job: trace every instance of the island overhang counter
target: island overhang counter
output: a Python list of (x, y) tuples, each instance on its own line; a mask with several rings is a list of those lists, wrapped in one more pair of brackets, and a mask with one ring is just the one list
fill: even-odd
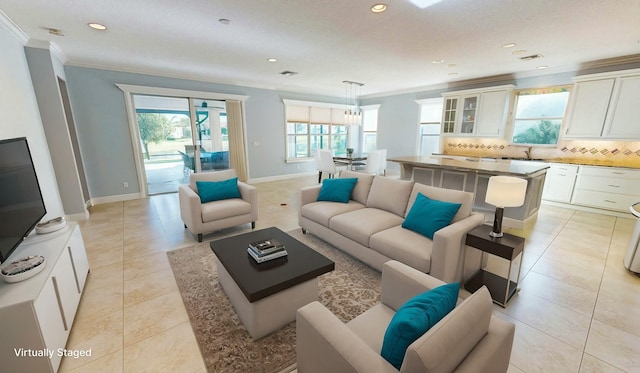
[[(490, 159), (469, 157), (465, 158), (441, 156), (439, 157), (423, 156), (388, 157), (388, 161), (400, 163), (401, 179), (414, 181), (423, 184), (450, 189), (461, 190), (474, 193), (474, 211), (493, 213), (496, 207), (485, 203), (485, 199), (488, 181), (491, 176), (500, 175), (511, 176), (523, 178), (528, 182), (525, 201), (522, 207), (508, 207), (504, 209), (504, 225), (508, 227), (523, 228), (527, 222), (535, 220), (541, 201), (546, 172), (549, 167), (547, 163), (537, 161)], [(486, 221), (491, 221), (489, 216)]]

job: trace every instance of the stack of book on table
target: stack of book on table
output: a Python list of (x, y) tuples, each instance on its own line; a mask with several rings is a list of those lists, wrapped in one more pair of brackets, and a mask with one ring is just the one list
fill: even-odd
[(274, 259), (286, 256), (287, 252), (283, 244), (278, 241), (274, 239), (269, 239), (250, 243), (248, 249), (249, 254), (256, 262), (260, 263), (268, 261)]

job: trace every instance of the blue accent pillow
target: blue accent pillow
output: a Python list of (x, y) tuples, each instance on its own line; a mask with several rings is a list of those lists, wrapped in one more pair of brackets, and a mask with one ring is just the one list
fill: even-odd
[(235, 198), (242, 198), (238, 186), (238, 177), (216, 182), (196, 181), (196, 185), (201, 202), (204, 203), (221, 200)]
[(432, 239), (436, 231), (445, 227), (450, 224), (462, 204), (435, 200), (430, 199), (421, 193), (418, 193), (416, 199), (402, 224), (402, 227), (413, 231)]
[(457, 282), (440, 286), (412, 298), (399, 308), (389, 324), (385, 333), (381, 352), (381, 356), (400, 371), (407, 347), (424, 334), (455, 308), (460, 286)]
[(324, 179), (317, 200), (318, 201), (326, 201), (348, 203), (352, 192), (358, 179), (356, 178), (336, 178), (332, 179)]

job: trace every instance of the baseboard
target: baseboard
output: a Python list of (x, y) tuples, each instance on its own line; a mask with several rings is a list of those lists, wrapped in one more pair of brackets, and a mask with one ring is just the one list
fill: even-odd
[(142, 198), (140, 193), (130, 193), (132, 194), (127, 194), (110, 196), (93, 198), (90, 201), (91, 205), (102, 204), (124, 201), (133, 200)]
[(630, 211), (622, 212), (624, 211), (616, 211), (603, 209), (584, 206), (546, 200), (542, 200), (542, 204), (576, 210), (580, 211), (589, 212), (617, 217), (630, 219), (634, 218)]
[(66, 217), (68, 220), (75, 221), (79, 221), (88, 220), (90, 216), (89, 212), (86, 210), (83, 212), (74, 214), (70, 214), (66, 215)]

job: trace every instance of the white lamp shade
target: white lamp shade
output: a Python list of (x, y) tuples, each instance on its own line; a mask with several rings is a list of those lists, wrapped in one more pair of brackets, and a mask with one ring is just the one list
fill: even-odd
[(520, 178), (508, 176), (493, 176), (489, 179), (485, 201), (487, 203), (499, 207), (516, 207), (520, 206), (524, 203), (526, 192), (527, 180)]

